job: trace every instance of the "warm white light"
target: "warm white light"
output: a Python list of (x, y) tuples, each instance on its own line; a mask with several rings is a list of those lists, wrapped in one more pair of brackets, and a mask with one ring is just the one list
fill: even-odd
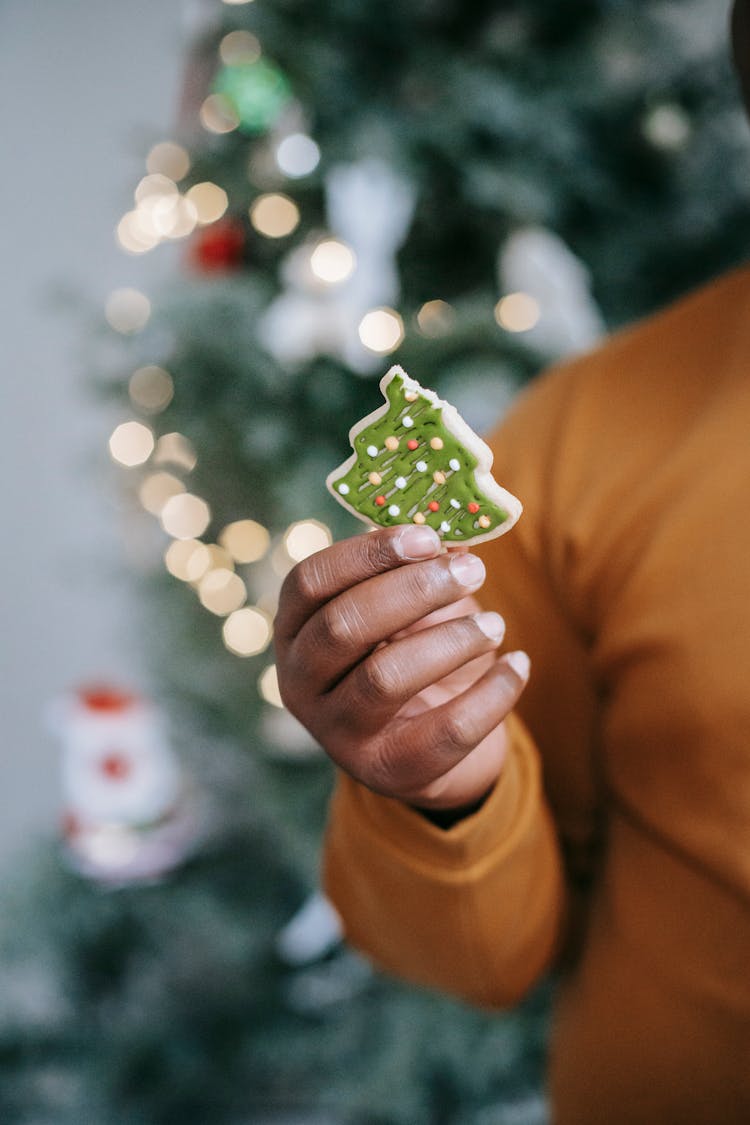
[(197, 456), (192, 445), (187, 438), (176, 432), (163, 435), (158, 439), (154, 457), (155, 464), (171, 464), (190, 472), (197, 464)]
[(198, 223), (198, 214), (195, 205), (185, 197), (178, 197), (173, 207), (164, 210), (158, 219), (154, 216), (155, 224), (163, 236), (174, 240), (185, 237), (192, 233)]
[(316, 142), (310, 137), (301, 133), (294, 133), (284, 138), (279, 144), (276, 150), (276, 159), (279, 169), (286, 175), (292, 178), (298, 178), (309, 174), (316, 168), (320, 161), (320, 149)]
[(156, 472), (147, 476), (141, 483), (138, 492), (139, 499), (143, 507), (153, 515), (158, 516), (166, 503), (172, 496), (177, 495), (185, 491), (185, 485), (175, 476), (166, 472)]
[(356, 266), (356, 258), (353, 251), (344, 243), (335, 239), (325, 239), (316, 246), (312, 253), (310, 263), (313, 274), (321, 280), (329, 284), (335, 284), (343, 282), (351, 276)]
[(198, 590), (200, 602), (207, 610), (219, 616), (225, 616), (237, 610), (245, 602), (247, 595), (245, 585), (241, 578), (232, 571), (224, 568), (212, 569), (201, 579)]
[(234, 571), (234, 561), (228, 551), (222, 546), (216, 543), (206, 544), (206, 549), (209, 562), (208, 569), (221, 569)]
[(120, 221), (116, 229), (116, 236), (119, 246), (128, 253), (137, 254), (144, 253), (154, 248), (160, 241), (158, 234), (141, 210), (137, 209), (127, 212)]
[(211, 516), (208, 504), (202, 499), (190, 493), (182, 493), (169, 499), (164, 506), (160, 514), (161, 524), (165, 531), (175, 539), (192, 539), (200, 537), (208, 526)]
[(643, 130), (646, 137), (654, 146), (667, 150), (678, 150), (686, 144), (690, 137), (692, 129), (690, 118), (680, 105), (667, 103), (654, 107), (647, 115), (643, 124)]
[(236, 655), (245, 657), (259, 654), (266, 649), (271, 639), (272, 632), (270, 619), (263, 611), (256, 607), (246, 607), (232, 612), (225, 622), (222, 629), (224, 642), (227, 648)]
[(366, 314), (360, 322), (358, 330), (360, 339), (363, 345), (370, 350), (379, 354), (387, 354), (395, 350), (400, 344), (404, 337), (404, 328), (402, 318), (395, 310), (388, 308), (381, 308), (372, 310)]
[(521, 292), (516, 292), (504, 296), (497, 304), (495, 308), (495, 318), (499, 326), (510, 332), (522, 332), (530, 330), (538, 323), (540, 316), (540, 310), (538, 302), (531, 295)]
[(186, 175), (190, 168), (190, 158), (186, 149), (180, 144), (168, 141), (155, 144), (150, 150), (146, 160), (147, 171), (152, 174), (161, 174), (176, 182), (180, 181)]
[(332, 543), (332, 536), (330, 530), (323, 524), (316, 520), (304, 520), (292, 524), (287, 530), (284, 537), (284, 542), (286, 550), (291, 559), (298, 562), (318, 551), (327, 547)]
[(295, 202), (287, 196), (279, 193), (269, 193), (260, 196), (255, 200), (250, 209), (250, 219), (253, 226), (260, 234), (272, 238), (281, 238), (291, 233), (297, 226), (300, 220), (300, 212)]
[(233, 107), (226, 98), (219, 94), (211, 94), (202, 103), (199, 113), (201, 123), (206, 130), (218, 134), (228, 133), (236, 129), (239, 124), (239, 118)]
[(235, 30), (224, 36), (219, 45), (219, 53), (222, 61), (227, 65), (235, 65), (252, 64), (260, 58), (261, 52), (261, 45), (256, 36), (246, 30)]
[(130, 421), (118, 425), (109, 439), (109, 450), (114, 460), (126, 467), (132, 467), (145, 463), (153, 452), (154, 446), (154, 436), (150, 428), (137, 421)]
[(160, 173), (154, 173), (141, 178), (135, 190), (135, 199), (138, 206), (149, 205), (147, 201), (167, 198), (176, 198), (179, 192), (175, 182), (169, 177)]
[(174, 577), (186, 582), (196, 582), (206, 573), (210, 565), (210, 555), (205, 544), (193, 538), (185, 540), (176, 540), (171, 543), (165, 552), (164, 558), (167, 569)]
[(258, 681), (259, 692), (264, 700), (274, 706), (279, 708), (283, 707), (278, 681), (277, 669), (275, 663), (265, 668), (261, 674)]
[(269, 533), (265, 527), (253, 520), (248, 519), (233, 522), (225, 527), (219, 537), (219, 541), (237, 563), (246, 564), (252, 563), (260, 559), (267, 553), (270, 543)]
[(417, 320), (420, 331), (426, 336), (433, 338), (444, 335), (450, 331), (455, 321), (455, 314), (451, 305), (442, 300), (431, 300), (422, 305), (417, 314)]
[(108, 322), (113, 329), (122, 334), (134, 334), (141, 330), (147, 323), (151, 313), (151, 304), (147, 297), (141, 291), (131, 288), (121, 288), (113, 291), (108, 298), (105, 307), (105, 315)]
[(205, 225), (211, 223), (221, 218), (228, 208), (228, 195), (220, 186), (209, 181), (205, 181), (195, 185), (189, 189), (185, 198), (195, 208), (198, 224)]
[(172, 399), (174, 392), (174, 385), (170, 374), (162, 368), (154, 365), (147, 365), (136, 370), (130, 378), (128, 387), (131, 400), (135, 406), (148, 413), (157, 414), (164, 409)]
[(252, 0), (223, 0), (224, 3), (231, 6), (237, 6), (252, 2)]

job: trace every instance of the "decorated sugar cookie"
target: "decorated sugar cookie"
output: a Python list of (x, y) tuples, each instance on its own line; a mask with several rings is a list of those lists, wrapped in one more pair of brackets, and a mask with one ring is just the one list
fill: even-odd
[(348, 434), (354, 453), (327, 477), (326, 485), (337, 500), (360, 519), (370, 524), (385, 527), (403, 523), (428, 524), (448, 543), (469, 544), (491, 539), (510, 529), (522, 513), (521, 501), (497, 484), (491, 475), (492, 453), (452, 406), (408, 376), (402, 368), (394, 365), (379, 383), (387, 403), (354, 425)]

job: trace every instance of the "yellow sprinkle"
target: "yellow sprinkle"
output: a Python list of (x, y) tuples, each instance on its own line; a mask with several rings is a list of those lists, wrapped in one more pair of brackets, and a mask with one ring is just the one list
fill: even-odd
[(413, 518), (413, 522), (416, 524), (421, 525), (426, 522), (426, 518), (424, 514), (420, 512), (416, 512)]
[(444, 444), (443, 440), (439, 437), (435, 436), (430, 441), (430, 445), (433, 450), (439, 450), (443, 448)]
[(407, 391), (404, 393), (404, 397), (407, 402), (413, 402), (417, 400), (418, 396), (417, 392), (411, 391)]
[(440, 471), (433, 472), (433, 480), (436, 484), (441, 485), (446, 482), (446, 477), (444, 473)]
[(477, 524), (482, 528), (487, 528), (491, 526), (491, 521), (489, 517), (485, 515), (481, 515), (478, 519)]
[(384, 444), (387, 449), (391, 451), (396, 451), (399, 447), (399, 440), (394, 436), (390, 436), (385, 439)]
[(371, 472), (368, 477), (369, 481), (372, 485), (378, 486), (382, 483), (382, 479), (381, 475), (376, 472)]

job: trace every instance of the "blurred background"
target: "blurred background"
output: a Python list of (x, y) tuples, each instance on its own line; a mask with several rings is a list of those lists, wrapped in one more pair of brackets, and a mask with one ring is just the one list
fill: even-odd
[(348, 426), (379, 404), (378, 379), (394, 360), (456, 404), (475, 429), (487, 430), (532, 375), (746, 259), (750, 236), (750, 138), (729, 63), (726, 3), (571, 0), (464, 4), (457, 0), (133, 0), (129, 2), (0, 2), (0, 85), (6, 159), (0, 185), (4, 378), (0, 427), (8, 519), (3, 557), (2, 812), (0, 819), (0, 1120), (11, 1125), (311, 1125), (537, 1125), (548, 1119), (543, 1084), (549, 981), (515, 1013), (492, 1016), (383, 978), (341, 942), (337, 919), (317, 888), (317, 862), (331, 772), (321, 752), (279, 704), (271, 642), (278, 587), (293, 563), (356, 528), (324, 490), (324, 476), (348, 455)]

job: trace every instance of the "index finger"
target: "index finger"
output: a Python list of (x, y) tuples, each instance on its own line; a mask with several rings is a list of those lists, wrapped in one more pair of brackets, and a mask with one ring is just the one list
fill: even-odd
[(443, 547), (440, 538), (429, 526), (403, 525), (347, 539), (314, 554), (296, 565), (287, 577), (282, 588), (275, 630), (276, 640), (290, 640), (317, 610), (347, 589), (377, 575), (412, 561), (424, 560), (437, 556)]

